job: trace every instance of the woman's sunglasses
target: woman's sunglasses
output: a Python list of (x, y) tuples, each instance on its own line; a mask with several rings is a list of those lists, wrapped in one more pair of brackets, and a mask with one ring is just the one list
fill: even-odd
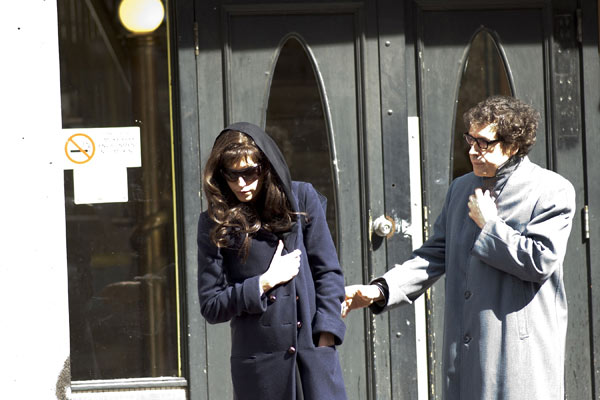
[(255, 166), (249, 167), (242, 169), (237, 170), (226, 168), (222, 168), (221, 171), (222, 174), (225, 179), (230, 182), (234, 182), (238, 181), (240, 177), (247, 183), (255, 181), (260, 175), (261, 169), (259, 164)]

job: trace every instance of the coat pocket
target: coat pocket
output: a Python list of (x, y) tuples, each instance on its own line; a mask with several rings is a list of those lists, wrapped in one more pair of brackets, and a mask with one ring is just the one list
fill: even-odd
[(283, 352), (266, 353), (245, 357), (232, 356), (230, 359), (231, 365), (231, 373), (234, 392), (234, 399), (241, 400), (273, 400), (292, 399), (293, 377), (295, 373), (295, 367), (294, 357), (286, 357), (287, 353)]
[(303, 349), (299, 352), (298, 359), (298, 365), (302, 379), (305, 398), (316, 399), (339, 400), (346, 400), (346, 395), (342, 372), (337, 351), (334, 347), (317, 347), (310, 349)]
[(519, 300), (518, 308), (516, 312), (518, 329), (519, 339), (523, 340), (529, 337), (529, 331), (528, 326), (529, 322), (528, 317), (528, 305), (530, 300), (526, 294), (527, 290), (527, 283), (521, 281), (516, 278), (514, 278), (515, 281), (514, 286), (516, 293), (514, 298)]

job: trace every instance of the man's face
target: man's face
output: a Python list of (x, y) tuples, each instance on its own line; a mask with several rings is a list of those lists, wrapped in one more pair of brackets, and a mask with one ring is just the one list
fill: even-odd
[[(489, 143), (486, 149), (482, 149), (480, 145), (475, 141), (470, 147), (469, 156), (473, 167), (473, 171), (476, 176), (485, 177), (492, 177), (496, 174), (498, 167), (507, 161), (518, 150), (513, 147), (508, 146), (500, 141), (493, 143)], [(490, 142), (499, 139), (496, 132), (496, 128), (495, 124), (490, 124), (482, 127), (473, 125), (470, 127), (469, 134), (473, 139), (482, 139), (483, 141)]]

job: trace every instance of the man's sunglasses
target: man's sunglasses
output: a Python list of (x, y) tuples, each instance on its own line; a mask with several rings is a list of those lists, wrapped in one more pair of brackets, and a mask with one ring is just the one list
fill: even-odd
[(261, 171), (260, 164), (255, 166), (249, 167), (237, 170), (230, 169), (226, 168), (222, 168), (221, 171), (222, 174), (225, 179), (230, 182), (234, 182), (238, 181), (240, 177), (247, 183), (255, 181), (260, 175)]
[(466, 141), (469, 146), (474, 146), (472, 145), (477, 144), (478, 148), (482, 150), (487, 150), (489, 146), (502, 141), (502, 139), (498, 139), (490, 141), (487, 140), (482, 138), (476, 138), (467, 133), (464, 133), (463, 135)]

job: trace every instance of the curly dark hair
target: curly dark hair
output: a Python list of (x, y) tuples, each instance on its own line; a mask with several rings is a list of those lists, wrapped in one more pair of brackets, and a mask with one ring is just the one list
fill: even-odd
[(527, 155), (535, 143), (536, 139), (536, 133), (540, 116), (539, 112), (525, 102), (509, 96), (496, 95), (488, 98), (482, 101), (464, 113), (463, 118), (465, 125), (468, 129), (472, 126), (478, 128), (482, 128), (490, 124), (495, 124), (498, 137), (502, 139), (504, 146), (516, 145), (518, 149), (516, 156), (521, 157)]
[[(203, 187), (208, 203), (208, 215), (216, 223), (210, 234), (211, 241), (218, 247), (233, 247), (241, 241), (240, 254), (245, 261), (247, 257), (252, 237), (262, 228), (273, 233), (287, 232), (291, 229), (297, 213), (293, 212), (278, 177), (274, 172), (268, 159), (249, 136), (241, 132), (230, 130), (222, 133), (217, 139), (206, 164), (203, 175)], [(262, 187), (255, 201), (246, 203), (240, 202), (231, 190), (221, 172), (223, 168), (228, 168), (243, 160), (251, 160), (261, 166)]]

